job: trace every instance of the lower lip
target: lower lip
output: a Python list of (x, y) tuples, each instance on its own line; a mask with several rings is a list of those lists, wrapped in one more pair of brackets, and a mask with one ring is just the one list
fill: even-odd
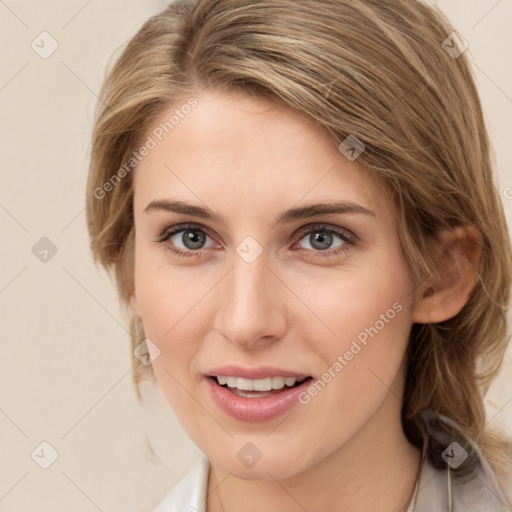
[(258, 422), (267, 421), (278, 417), (283, 414), (297, 403), (299, 395), (307, 389), (311, 383), (312, 379), (308, 378), (298, 386), (284, 390), (279, 393), (265, 397), (255, 398), (248, 398), (236, 395), (223, 386), (218, 385), (215, 380), (207, 376), (206, 381), (211, 395), (214, 401), (225, 413), (234, 418), (241, 421)]

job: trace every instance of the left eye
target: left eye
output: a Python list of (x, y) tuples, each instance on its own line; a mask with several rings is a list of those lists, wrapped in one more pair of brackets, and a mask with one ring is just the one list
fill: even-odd
[[(322, 228), (324, 229), (317, 229), (311, 230), (298, 242), (305, 240), (309, 243), (310, 247), (301, 247), (309, 250), (322, 251), (330, 249), (335, 249), (343, 245), (348, 242), (347, 237), (333, 229)], [(337, 245), (333, 246), (333, 242), (336, 237), (340, 240)]]

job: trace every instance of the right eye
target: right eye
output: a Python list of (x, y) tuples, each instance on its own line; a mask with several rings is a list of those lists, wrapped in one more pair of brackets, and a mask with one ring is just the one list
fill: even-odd
[(180, 256), (197, 256), (202, 254), (202, 250), (213, 245), (205, 247), (204, 244), (207, 239), (210, 238), (208, 234), (199, 226), (191, 224), (181, 225), (166, 228), (155, 240), (158, 243), (163, 243), (170, 241), (172, 245), (167, 246), (170, 250)]

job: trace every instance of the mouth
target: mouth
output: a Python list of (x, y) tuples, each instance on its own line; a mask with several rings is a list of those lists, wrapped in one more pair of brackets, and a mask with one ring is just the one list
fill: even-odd
[(208, 395), (212, 402), (219, 410), (237, 420), (247, 422), (263, 422), (277, 419), (300, 402), (300, 397), (310, 387), (313, 377), (302, 372), (276, 366), (244, 366), (231, 364), (220, 367), (210, 369), (205, 375), (204, 381)]
[(263, 398), (281, 394), (300, 386), (308, 380), (312, 380), (312, 376), (305, 376), (296, 378), (292, 377), (275, 376), (259, 379), (252, 379), (233, 376), (219, 375), (207, 377), (217, 386), (225, 389), (234, 395), (246, 398)]

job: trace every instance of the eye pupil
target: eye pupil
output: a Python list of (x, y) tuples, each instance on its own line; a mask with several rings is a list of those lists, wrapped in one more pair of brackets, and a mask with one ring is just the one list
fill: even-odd
[(317, 249), (322, 250), (328, 249), (332, 243), (332, 234), (324, 231), (318, 231), (314, 234), (310, 235), (311, 245)]
[(204, 244), (205, 238), (205, 234), (199, 231), (185, 230), (183, 233), (182, 240), (185, 246), (189, 249), (196, 249), (201, 248), (202, 244)]

